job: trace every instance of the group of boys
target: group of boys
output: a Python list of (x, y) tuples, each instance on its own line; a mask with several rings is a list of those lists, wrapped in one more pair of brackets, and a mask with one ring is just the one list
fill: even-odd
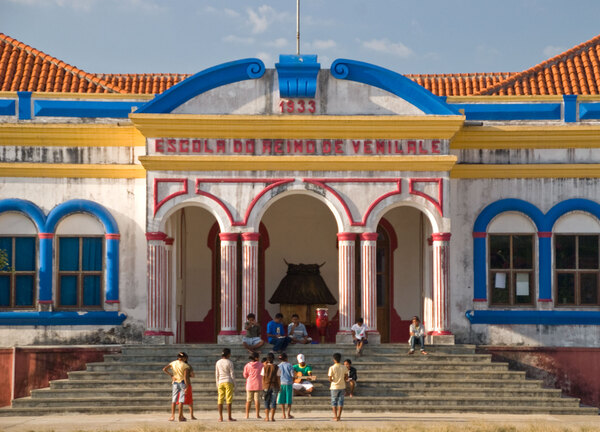
[[(285, 327), (283, 323), (283, 314), (277, 313), (274, 319), (267, 324), (267, 334), (268, 342), (273, 345), (273, 352), (280, 353), (284, 351), (290, 343), (295, 344), (307, 344), (312, 342), (312, 338), (309, 337), (305, 325), (301, 323), (297, 314), (292, 314), (291, 321), (287, 327), (287, 336), (285, 331)], [(250, 352), (258, 352), (265, 342), (261, 337), (261, 329), (260, 325), (256, 320), (256, 315), (250, 312), (247, 317), (244, 327), (246, 334), (242, 339), (243, 346)]]

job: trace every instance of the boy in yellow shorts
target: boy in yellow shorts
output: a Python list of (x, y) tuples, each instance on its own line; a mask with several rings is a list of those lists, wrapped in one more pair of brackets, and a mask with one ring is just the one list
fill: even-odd
[(219, 422), (223, 422), (223, 403), (225, 402), (227, 405), (228, 421), (236, 421), (232, 417), (232, 408), (233, 394), (235, 386), (234, 367), (233, 362), (230, 360), (231, 352), (230, 348), (224, 348), (222, 354), (221, 359), (216, 362), (215, 371), (215, 375), (218, 392), (218, 404)]

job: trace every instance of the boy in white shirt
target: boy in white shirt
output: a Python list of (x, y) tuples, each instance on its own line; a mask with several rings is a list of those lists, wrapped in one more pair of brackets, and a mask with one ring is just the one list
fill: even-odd
[(418, 341), (420, 345), (420, 351), (422, 355), (427, 355), (427, 353), (424, 349), (424, 345), (425, 329), (423, 325), (422, 326), (419, 319), (416, 315), (412, 318), (412, 322), (409, 329), (410, 334), (409, 343), (411, 347), (408, 354), (414, 354), (415, 346), (415, 342)]
[(356, 346), (356, 354), (359, 358), (362, 354), (364, 344), (368, 344), (367, 333), (367, 328), (364, 324), (363, 318), (358, 318), (355, 323), (351, 328), (353, 338), (353, 342)]

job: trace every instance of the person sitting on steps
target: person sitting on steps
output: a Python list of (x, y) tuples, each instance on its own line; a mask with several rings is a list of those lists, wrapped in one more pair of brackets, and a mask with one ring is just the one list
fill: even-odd
[(424, 348), (425, 327), (421, 324), (419, 319), (416, 315), (412, 318), (412, 322), (409, 329), (410, 336), (409, 341), (410, 347), (409, 354), (414, 354), (415, 348), (415, 342), (419, 341), (420, 347), (420, 352), (424, 355), (428, 355)]

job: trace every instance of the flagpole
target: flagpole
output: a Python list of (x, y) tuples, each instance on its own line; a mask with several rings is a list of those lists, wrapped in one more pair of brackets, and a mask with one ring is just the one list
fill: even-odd
[(296, 21), (297, 27), (297, 32), (296, 37), (297, 41), (296, 42), (297, 54), (299, 57), (300, 53), (300, 0), (297, 0), (297, 23)]

